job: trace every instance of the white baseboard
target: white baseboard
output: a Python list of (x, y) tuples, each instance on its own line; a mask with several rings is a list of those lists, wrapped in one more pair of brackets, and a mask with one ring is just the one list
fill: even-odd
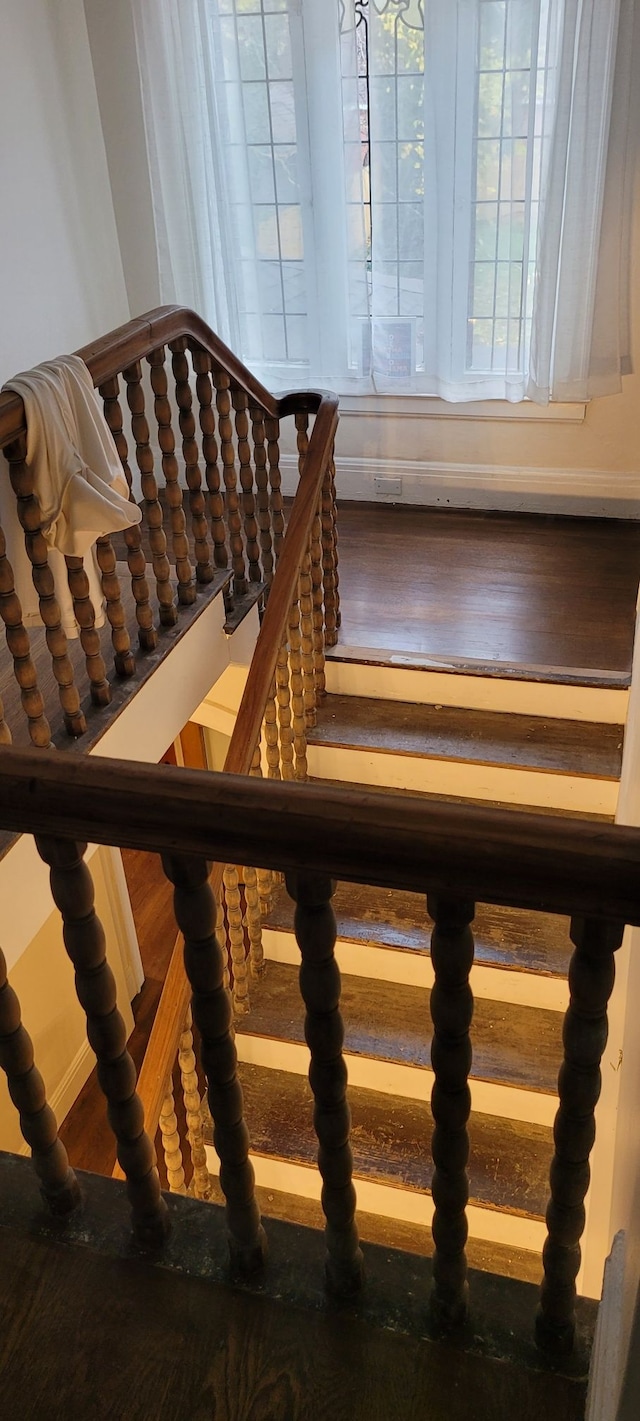
[[(640, 472), (492, 466), (381, 458), (369, 458), (338, 455), (336, 461), (337, 496), (347, 500), (417, 505), (563, 514), (582, 516), (640, 519)], [(297, 457), (284, 454), (281, 459), (283, 491), (292, 495), (297, 485)], [(376, 493), (374, 479), (381, 478), (401, 478), (401, 492), (388, 495)]]
[(82, 1088), (92, 1071), (96, 1061), (95, 1055), (87, 1039), (85, 1039), (56, 1087), (48, 1098), (57, 1120), (59, 1126), (74, 1104)]

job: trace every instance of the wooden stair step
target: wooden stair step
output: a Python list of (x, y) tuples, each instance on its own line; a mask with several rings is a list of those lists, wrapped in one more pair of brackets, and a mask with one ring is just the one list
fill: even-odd
[[(348, 783), (351, 788), (362, 793), (371, 793), (374, 788), (376, 794), (403, 795), (410, 795), (428, 803), (435, 802), (469, 805), (469, 798), (459, 795), (379, 785), (372, 785), (351, 780), (345, 780), (309, 775), (307, 782), (337, 787), (341, 787)], [(585, 819), (596, 822), (611, 823), (615, 821), (615, 815), (598, 812), (562, 808), (546, 805), (515, 804), (497, 799), (484, 799), (474, 797), (473, 802), (475, 807), (506, 809), (512, 812), (543, 814), (547, 816)]]
[[(469, 1168), (471, 1204), (541, 1220), (547, 1204), (549, 1167), (553, 1147), (551, 1128), (472, 1113), (469, 1125), (471, 1145)], [(359, 1087), (349, 1088), (352, 1123), (351, 1139), (355, 1177), (420, 1193), (429, 1193), (433, 1168), (430, 1152), (432, 1117), (427, 1105)], [(312, 1124), (313, 1100), (307, 1078), (292, 1073), (240, 1063), (239, 1074), (243, 1089), (245, 1112), (253, 1153), (316, 1168), (317, 1143)]]
[(623, 731), (621, 726), (473, 710), (444, 706), (433, 706), (344, 695), (328, 694), (319, 709), (316, 727), (308, 732), (308, 744), (466, 762), (614, 780), (620, 777)]
[[(569, 937), (569, 920), (556, 915), (478, 904), (473, 926), (476, 948), (476, 961), (480, 964), (519, 971), (566, 978), (572, 947)], [(339, 939), (361, 942), (371, 942), (395, 949), (424, 953), (428, 953), (431, 927), (423, 894), (377, 888), (343, 882), (338, 884), (332, 901), (337, 920)], [(283, 885), (277, 885), (273, 893), (271, 910), (263, 922), (263, 928), (293, 933), (294, 905)]]
[[(533, 1250), (469, 1237), (466, 1248), (469, 1266), (480, 1271), (536, 1284), (540, 1282), (542, 1271), (541, 1256)], [(360, 1239), (364, 1242), (429, 1258), (434, 1250), (430, 1226), (423, 1226), (358, 1210), (357, 1220)], [(319, 1230), (324, 1230), (325, 1218), (320, 1201), (256, 1185), (256, 1197), (262, 1215), (266, 1220), (273, 1218)], [(218, 1177), (211, 1175), (211, 1202), (223, 1205), (225, 1200)]]
[(379, 647), (349, 646), (340, 643), (327, 651), (327, 658), (334, 662), (353, 663), (383, 668), (438, 672), (502, 680), (513, 680), (556, 685), (618, 690), (628, 689), (631, 682), (631, 669), (618, 670), (605, 668), (573, 666), (569, 667), (527, 662), (515, 662), (450, 655)]
[[(472, 1029), (473, 1051), (472, 1078), (555, 1095), (558, 1069), (562, 1058), (561, 1014), (537, 1008), (476, 999)], [(345, 1052), (362, 1057), (430, 1069), (431, 1021), (429, 1010), (429, 993), (426, 989), (343, 975), (341, 1006), (345, 1025)], [(304, 1009), (300, 995), (297, 969), (272, 961), (263, 978), (252, 986), (250, 1016), (238, 1022), (237, 1034), (266, 1037), (276, 1041), (304, 1043)]]

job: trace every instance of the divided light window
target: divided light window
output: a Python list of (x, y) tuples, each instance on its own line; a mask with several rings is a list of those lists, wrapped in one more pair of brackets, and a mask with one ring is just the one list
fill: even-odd
[[(441, 341), (443, 288), (447, 291), (451, 378), (525, 371), (530, 337), (539, 197), (544, 150), (551, 0), (357, 0), (212, 0), (218, 27), (216, 90), (226, 133), (229, 207), (233, 226), (238, 331), (243, 358), (256, 365), (322, 368), (326, 378), (378, 376), (411, 380), (432, 370), (428, 346), (437, 328)], [(329, 156), (322, 174), (322, 112), (339, 116), (342, 154)], [(308, 38), (321, 8), (328, 41), (320, 48)], [(324, 325), (331, 327), (328, 358), (318, 359)], [(327, 62), (328, 44), (333, 43), (336, 63)], [(450, 132), (450, 163), (442, 163)], [(436, 107), (444, 93), (446, 111)]]

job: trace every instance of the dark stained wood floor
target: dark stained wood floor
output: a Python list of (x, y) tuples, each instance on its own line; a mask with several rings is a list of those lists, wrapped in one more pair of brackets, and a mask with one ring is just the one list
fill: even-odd
[(636, 596), (640, 574), (640, 523), (550, 516), (340, 503), (338, 514), (341, 606), (342, 610), (341, 644), (488, 662), (630, 671)]

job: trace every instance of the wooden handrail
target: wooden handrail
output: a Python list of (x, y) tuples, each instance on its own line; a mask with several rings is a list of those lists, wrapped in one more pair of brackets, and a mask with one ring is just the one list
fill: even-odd
[(265, 868), (309, 871), (387, 888), (465, 895), (499, 905), (617, 920), (640, 926), (640, 830), (618, 825), (470, 805), (424, 802), (420, 796), (319, 785), (261, 780), (253, 777), (174, 768), (171, 775), (154, 766), (0, 747), (0, 827), (133, 848), (204, 856), (213, 861), (250, 862)]
[[(86, 363), (96, 387), (119, 374), (126, 368), (170, 341), (185, 337), (209, 353), (219, 367), (241, 386), (266, 413), (276, 418), (281, 418), (300, 409), (316, 412), (323, 399), (323, 391), (290, 391), (279, 397), (271, 395), (196, 313), (176, 304), (160, 307), (121, 326), (100, 339), (74, 352)], [(0, 392), (0, 450), (25, 432), (24, 406), (19, 396), (9, 391)]]
[[(268, 696), (302, 558), (306, 549), (321, 490), (326, 463), (334, 438), (338, 420), (338, 403), (336, 397), (324, 396), (314, 424), (303, 471), (290, 516), (287, 532), (254, 652), (224, 766), (225, 773), (248, 776)], [(143, 1103), (147, 1127), (151, 1133), (156, 1129), (163, 1097), (166, 1075), (176, 1057), (180, 1037), (191, 994), (183, 963), (183, 944), (180, 934), (176, 941), (139, 1075), (138, 1092)], [(210, 882), (217, 899), (220, 893), (225, 862), (253, 862), (250, 855), (235, 855), (224, 850), (216, 856)]]

